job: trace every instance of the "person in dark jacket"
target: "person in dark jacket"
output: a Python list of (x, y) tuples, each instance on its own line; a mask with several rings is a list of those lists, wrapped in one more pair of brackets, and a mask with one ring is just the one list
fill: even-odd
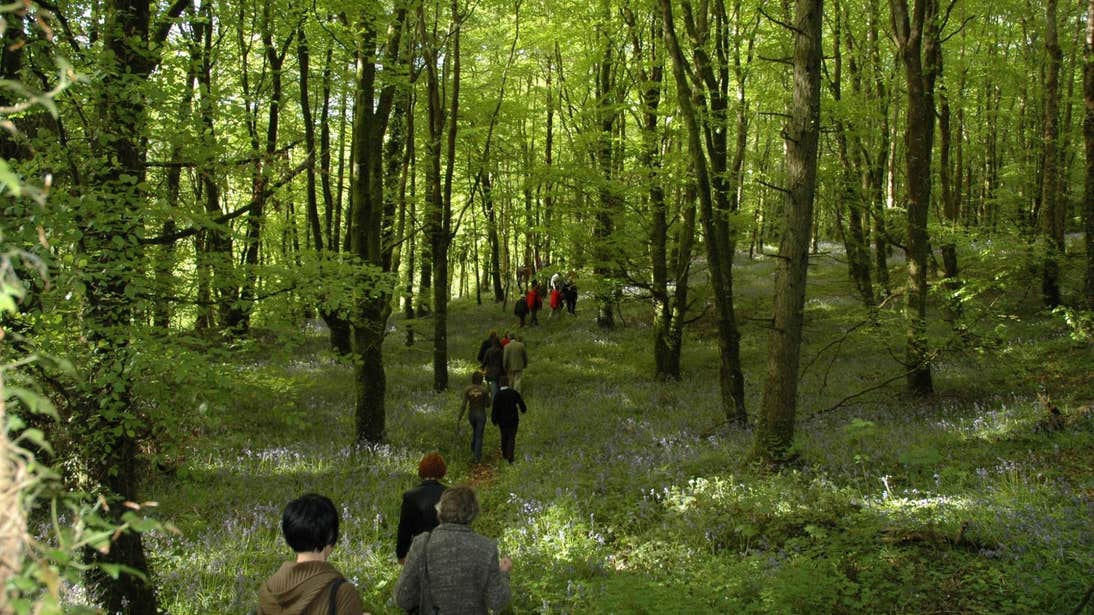
[(511, 464), (515, 461), (515, 440), (519, 422), (519, 414), (527, 412), (526, 404), (518, 391), (509, 387), (507, 378), (504, 373), (499, 378), (499, 390), (493, 401), (491, 416), (491, 422), (499, 427), (501, 439), (502, 456)]
[(495, 339), (490, 349), (485, 353), (482, 367), (485, 379), (489, 386), (492, 397), (498, 393), (498, 377), (503, 371), (503, 349), (499, 340)]
[(563, 292), (563, 298), (566, 306), (566, 310), (572, 315), (576, 315), (576, 302), (578, 298), (578, 290), (576, 284), (571, 281), (565, 284)]
[(519, 320), (518, 328), (523, 328), (525, 325), (525, 321), (528, 310), (527, 295), (522, 294), (514, 301), (514, 314)]
[(495, 340), (499, 340), (497, 332), (492, 330), (487, 337), (481, 344), (478, 353), (477, 360), (481, 368), (483, 365), (486, 353), (493, 344)]
[(418, 474), (422, 481), (419, 485), (407, 491), (403, 495), (397, 534), (396, 556), (400, 564), (404, 563), (414, 536), (432, 530), (438, 523), (435, 507), (446, 487), (439, 481), (446, 475), (446, 463), (439, 453), (433, 452), (423, 456), (419, 464)]
[(396, 584), (395, 597), (396, 604), (407, 611), (445, 615), (486, 615), (491, 611), (498, 611), (507, 605), (511, 600), (510, 573), (513, 564), (509, 557), (500, 557), (496, 542), (473, 531), (468, 525), (478, 516), (480, 508), (473, 490), (465, 486), (458, 486), (446, 491), (438, 505), (440, 525), (432, 531), (418, 536), (413, 542), (407, 561)]
[(290, 502), (283, 511), (281, 526), (286, 541), (296, 554), (295, 561), (286, 562), (260, 588), (257, 615), (327, 615), (332, 612), (341, 615), (363, 615), (363, 605), (356, 588), (335, 568), (327, 561), (338, 538), (339, 519), (337, 510), (330, 498), (310, 492)]

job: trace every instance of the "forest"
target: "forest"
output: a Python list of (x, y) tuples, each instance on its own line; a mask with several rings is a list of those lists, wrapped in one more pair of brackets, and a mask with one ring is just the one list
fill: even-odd
[[(311, 490), (338, 503), (343, 530), (332, 556), (372, 613), (395, 613), (395, 520), (420, 456), (437, 450), (449, 461), (447, 483), (473, 485), (484, 508), (474, 527), (513, 559), (511, 613), (1075, 613), (1094, 609), (1094, 3), (1020, 0), (540, 0), (370, 0), (355, 3), (230, 0), (15, 0), (0, 13), (0, 613), (252, 614), (261, 582), (292, 554), (279, 535), (282, 506)], [(483, 463), (473, 463), (456, 408), (489, 331), (521, 331), (530, 354), (516, 464), (504, 464), (489, 425)], [(532, 284), (558, 274), (577, 283), (578, 306), (519, 328), (512, 309)]]

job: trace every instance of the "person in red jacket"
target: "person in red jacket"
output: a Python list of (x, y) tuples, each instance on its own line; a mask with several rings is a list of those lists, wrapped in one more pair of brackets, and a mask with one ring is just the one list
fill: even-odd
[(530, 324), (534, 326), (538, 325), (538, 312), (542, 309), (543, 301), (542, 291), (538, 283), (533, 281), (531, 289), (529, 290), (526, 298), (529, 312), (531, 317)]

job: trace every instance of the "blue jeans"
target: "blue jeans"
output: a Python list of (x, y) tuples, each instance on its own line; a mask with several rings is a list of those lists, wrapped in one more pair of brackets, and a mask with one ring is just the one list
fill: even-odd
[(471, 430), (472, 434), (471, 443), (471, 449), (475, 463), (481, 462), (484, 430), (486, 421), (485, 416), (481, 417), (470, 416), (469, 420), (471, 424)]

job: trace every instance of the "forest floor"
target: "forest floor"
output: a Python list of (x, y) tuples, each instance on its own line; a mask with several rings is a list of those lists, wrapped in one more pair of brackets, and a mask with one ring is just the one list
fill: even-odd
[[(329, 495), (341, 508), (343, 531), (331, 561), (355, 583), (373, 613), (398, 613), (391, 599), (399, 569), (393, 554), (400, 493), (415, 484), (417, 459), (435, 449), (448, 459), (447, 484), (474, 483), (484, 510), (474, 527), (514, 559), (512, 613), (1071, 613), (1079, 606), (1094, 577), (1094, 359), (1089, 332), (1073, 315), (1042, 311), (1020, 273), (1003, 280), (969, 265), (971, 290), (957, 327), (932, 306), (935, 396), (912, 399), (902, 393), (903, 328), (898, 304), (871, 315), (856, 301), (843, 264), (822, 258), (811, 275), (805, 328), (796, 463), (775, 473), (748, 460), (752, 431), (726, 426), (717, 388), (717, 353), (712, 324), (702, 319), (687, 329), (681, 382), (654, 381), (648, 303), (628, 298), (614, 330), (597, 329), (587, 294), (578, 302), (578, 313), (522, 329), (531, 356), (523, 387), (529, 411), (520, 424), (515, 465), (500, 462), (497, 429), (487, 426), (484, 468), (471, 465), (468, 426), (457, 429), (455, 415), (480, 342), (490, 330), (515, 329), (508, 307), (464, 298), (452, 302), (449, 331), (450, 392), (434, 393), (430, 320), (396, 321), (384, 349), (388, 380), (387, 443), (362, 447), (353, 446), (353, 371), (329, 353), (321, 328), (241, 342), (227, 352), (205, 353), (200, 386), (178, 414), (191, 424), (175, 433), (177, 445), (167, 453), (173, 472), (150, 472), (146, 499), (159, 501), (159, 515), (182, 532), (151, 534), (146, 539), (164, 611), (175, 615), (252, 612), (260, 583), (291, 555), (279, 535), (280, 510), (287, 501), (309, 490)], [(771, 262), (743, 260), (735, 269), (750, 414), (758, 410), (770, 304)]]

